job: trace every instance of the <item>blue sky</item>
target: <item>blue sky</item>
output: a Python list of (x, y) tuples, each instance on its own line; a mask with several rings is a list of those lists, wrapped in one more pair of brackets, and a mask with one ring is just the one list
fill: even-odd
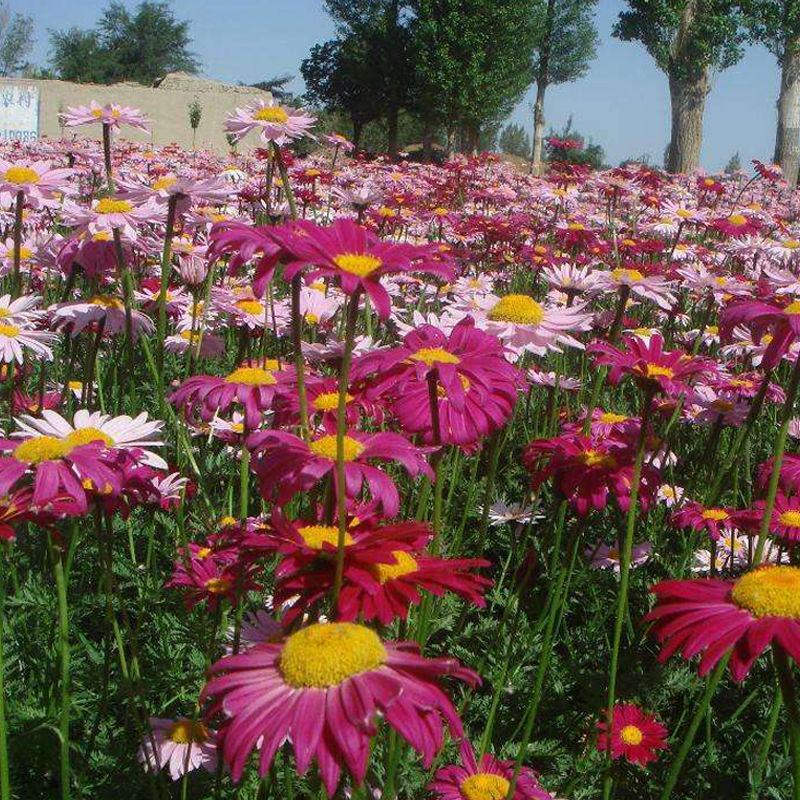
[[(619, 42), (609, 36), (615, 17), (624, 4), (619, 0), (599, 0), (597, 24), (601, 39), (598, 55), (585, 78), (570, 84), (549, 89), (545, 110), (548, 123), (559, 129), (572, 113), (575, 127), (605, 148), (609, 163), (646, 154), (659, 163), (668, 138), (669, 102), (666, 80), (640, 45)], [(299, 76), (299, 64), (313, 44), (332, 37), (334, 30), (319, 0), (173, 0), (172, 5), (178, 18), (190, 20), (195, 50), (201, 59), (205, 75), (222, 80), (251, 82), (286, 73)], [(711, 170), (721, 168), (737, 150), (745, 163), (752, 158), (771, 159), (773, 146), (779, 73), (774, 57), (762, 48), (750, 48), (740, 64), (716, 76), (707, 107), (702, 165)], [(37, 34), (34, 62), (47, 63), (49, 28), (92, 27), (105, 0), (10, 0), (13, 9), (33, 16)], [(513, 120), (531, 127), (532, 90), (514, 111)], [(126, 0), (125, 5), (135, 8), (136, 0)], [(299, 78), (292, 88), (303, 90)]]

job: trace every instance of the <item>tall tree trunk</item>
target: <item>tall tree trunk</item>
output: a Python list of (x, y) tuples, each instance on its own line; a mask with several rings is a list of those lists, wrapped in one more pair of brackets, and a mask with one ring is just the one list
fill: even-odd
[(433, 123), (426, 118), (423, 122), (422, 139), (422, 157), (425, 162), (430, 162), (433, 157), (433, 151), (434, 129)]
[(709, 89), (709, 80), (708, 69), (704, 68), (699, 74), (692, 77), (670, 74), (669, 83), (671, 106), (671, 135), (666, 166), (668, 172), (677, 173), (688, 173), (698, 168), (703, 136), (703, 123), (706, 99)]
[(387, 150), (390, 156), (396, 156), (399, 148), (399, 108), (393, 108), (388, 111), (386, 119), (387, 123)]
[(534, 111), (533, 148), (532, 152), (531, 167), (533, 174), (537, 175), (541, 175), (543, 170), (542, 155), (543, 151), (544, 129), (545, 122), (544, 111), (544, 101), (546, 89), (546, 84), (542, 83), (537, 83), (537, 90)]
[(555, 7), (555, 0), (548, 0), (545, 23), (545, 30), (539, 46), (539, 60), (536, 77), (537, 90), (534, 111), (534, 125), (532, 159), (531, 167), (534, 174), (538, 175), (542, 174), (542, 156), (545, 118), (544, 113), (544, 99), (549, 80), (549, 64), (554, 27)]
[(791, 187), (796, 186), (800, 164), (800, 38), (792, 38), (785, 43), (783, 56), (781, 60), (781, 83), (778, 104), (778, 118), (773, 161), (781, 166), (786, 180)]
[(360, 144), (362, 136), (364, 125), (362, 121), (355, 118), (351, 118), (351, 122), (353, 130), (353, 139), (354, 151), (358, 151), (360, 148)]

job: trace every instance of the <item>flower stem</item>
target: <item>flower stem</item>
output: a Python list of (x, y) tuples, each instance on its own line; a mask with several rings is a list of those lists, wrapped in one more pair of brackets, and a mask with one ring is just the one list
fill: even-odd
[(161, 277), (160, 290), (158, 298), (157, 319), (157, 338), (158, 396), (158, 401), (161, 406), (164, 402), (164, 342), (166, 330), (166, 300), (171, 272), (171, 244), (174, 233), (177, 204), (182, 195), (172, 194), (169, 198), (167, 210), (166, 230), (161, 263)]
[(3, 640), (4, 636), (4, 612), (6, 589), (6, 548), (5, 544), (0, 544), (0, 800), (10, 800), (11, 796), (9, 770), (9, 761), (7, 745), (7, 737), (5, 709), (4, 662)]
[(792, 765), (793, 787), (792, 800), (800, 800), (800, 710), (798, 703), (797, 694), (791, 665), (786, 653), (780, 645), (775, 644), (773, 650), (773, 657), (782, 696), (787, 711)]
[(616, 686), (623, 627), (628, 610), (628, 603), (631, 559), (638, 507), (638, 500), (642, 469), (646, 447), (648, 426), (652, 401), (652, 394), (647, 392), (643, 395), (639, 437), (631, 482), (629, 506), (626, 517), (625, 536), (621, 554), (620, 581), (608, 679), (608, 687), (606, 711), (606, 721), (608, 733), (607, 762), (608, 768), (604, 778), (603, 791), (604, 800), (610, 798), (613, 787), (613, 774), (610, 769), (611, 761), (611, 747), (613, 735), (613, 712), (616, 700)]
[(706, 689), (685, 733), (683, 740), (670, 769), (660, 800), (669, 800), (676, 785), (685, 761), (700, 725), (708, 712), (712, 697), (723, 675), (731, 655), (729, 651), (720, 661), (707, 680)]
[(23, 191), (16, 192), (14, 227), (13, 234), (13, 244), (14, 248), (13, 257), (12, 298), (18, 297), (21, 292), (21, 278), (20, 273), (22, 232), (24, 203), (25, 195)]
[(442, 522), (443, 480), (441, 467), (443, 454), (441, 435), (438, 394), (438, 371), (434, 369), (429, 372), (427, 377), (429, 404), (431, 416), (432, 434), (432, 443), (437, 449), (431, 458), (431, 467), (434, 473), (434, 495), (432, 525), (434, 533), (430, 548), (432, 553), (438, 553)]
[(488, 469), (484, 491), (483, 504), (478, 537), (477, 556), (482, 556), (488, 531), (490, 507), (495, 485), (501, 447), (502, 432), (498, 430), (492, 434), (489, 441), (488, 460)]
[(346, 482), (345, 453), (344, 449), (347, 426), (346, 415), (347, 391), (359, 306), (360, 291), (356, 289), (351, 296), (347, 308), (344, 348), (340, 369), (337, 413), (336, 452), (336, 479), (335, 484), (337, 503), (338, 540), (332, 601), (332, 610), (336, 610), (343, 578), (345, 545), (347, 529)]
[(772, 469), (770, 476), (763, 515), (758, 536), (758, 540), (754, 557), (754, 564), (758, 565), (761, 561), (763, 556), (772, 515), (774, 509), (783, 458), (790, 424), (800, 383), (800, 355), (795, 360), (789, 387), (786, 394), (786, 398), (781, 415), (781, 425), (774, 445)]
[(65, 577), (62, 556), (52, 541), (52, 535), (48, 533), (48, 544), (55, 577), (58, 608), (58, 633), (60, 677), (60, 696), (61, 704), (59, 724), (60, 770), (61, 794), (62, 800), (69, 800), (70, 795), (70, 668), (69, 627), (69, 615), (67, 601), (67, 585)]

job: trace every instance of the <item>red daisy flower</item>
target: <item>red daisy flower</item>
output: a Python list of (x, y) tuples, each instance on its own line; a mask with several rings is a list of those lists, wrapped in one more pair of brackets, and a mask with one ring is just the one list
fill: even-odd
[[(645, 713), (634, 704), (624, 703), (615, 706), (613, 712), (611, 739), (611, 754), (613, 759), (624, 758), (630, 762), (643, 766), (658, 759), (657, 751), (667, 749), (667, 729), (652, 716)], [(608, 749), (608, 739), (607, 722), (603, 720), (597, 723), (598, 732), (597, 749), (604, 754)]]
[[(252, 435), (246, 444), (256, 454), (253, 465), (259, 477), (263, 497), (275, 496), (277, 502), (282, 505), (298, 492), (308, 492), (324, 477), (329, 474), (336, 480), (337, 436), (332, 434), (324, 434), (307, 443), (303, 439), (287, 432), (263, 431)], [(434, 475), (425, 458), (424, 452), (396, 433), (377, 433), (371, 434), (351, 431), (344, 437), (345, 493), (348, 499), (355, 500), (366, 483), (373, 502), (380, 505), (388, 517), (398, 514), (400, 506), (399, 494), (393, 481), (386, 473), (368, 463), (370, 459), (398, 461), (413, 478), (423, 473), (433, 481)]]
[[(558, 437), (531, 441), (523, 453), (523, 463), (530, 472), (534, 489), (553, 476), (557, 488), (581, 516), (587, 514), (590, 509), (602, 510), (606, 506), (609, 493), (613, 494), (622, 510), (628, 511), (635, 459), (635, 439), (620, 432), (612, 436), (586, 436), (579, 434), (564, 434)], [(659, 471), (650, 464), (643, 464), (638, 499), (643, 509), (647, 509), (660, 484)]]
[(663, 647), (660, 657), (662, 663), (678, 651), (687, 660), (703, 652), (698, 674), (705, 675), (732, 649), (730, 668), (734, 681), (742, 682), (755, 660), (773, 643), (778, 644), (796, 661), (800, 660), (800, 567), (784, 565), (768, 565), (749, 571), (733, 582), (713, 579), (674, 580), (658, 583), (652, 590), (659, 601), (645, 619), (654, 623), (651, 630)]
[(449, 336), (431, 325), (424, 325), (406, 335), (402, 346), (368, 354), (354, 363), (352, 375), (357, 379), (372, 375), (369, 391), (370, 396), (390, 395), (392, 399), (392, 408), (406, 432), (423, 434), (423, 440), (429, 444), (433, 439), (429, 380), (436, 380), (439, 423), (442, 442), (464, 446), (472, 445), (506, 423), (513, 411), (522, 379), (521, 373), (505, 359), (503, 346), (497, 338), (475, 328), (472, 318), (468, 317), (456, 325)]
[[(788, 497), (779, 492), (775, 498), (774, 509), (770, 521), (768, 530), (772, 534), (788, 542), (800, 542), (800, 496), (794, 496)], [(766, 501), (760, 500), (755, 503), (751, 512), (746, 512), (749, 516), (747, 523), (741, 526), (757, 532), (763, 519), (766, 506)]]
[(431, 246), (399, 244), (381, 241), (376, 235), (349, 219), (337, 219), (330, 227), (321, 227), (309, 224), (300, 229), (288, 227), (275, 229), (273, 234), (277, 240), (295, 260), (285, 267), (284, 276), (288, 281), (300, 270), (310, 264), (314, 266), (311, 277), (326, 276), (338, 278), (342, 290), (349, 295), (361, 289), (369, 296), (379, 316), (385, 320), (391, 312), (391, 299), (379, 280), (381, 276), (399, 272), (416, 272), (436, 275), (448, 280), (452, 277), (453, 266), (437, 248)]
[[(489, 754), (484, 754), (478, 763), (472, 746), (463, 740), (460, 747), (461, 763), (445, 766), (437, 771), (428, 790), (442, 800), (505, 800), (508, 796), (515, 769), (514, 761), (503, 761)], [(534, 770), (523, 766), (518, 775), (514, 793), (509, 800), (552, 800), (552, 796), (539, 785), (538, 776)]]
[(712, 373), (715, 369), (713, 363), (707, 359), (689, 356), (683, 351), (674, 351), (668, 352), (663, 350), (663, 339), (660, 334), (655, 334), (646, 342), (636, 336), (626, 336), (623, 340), (626, 350), (621, 350), (605, 342), (596, 342), (588, 346), (587, 351), (595, 355), (595, 365), (610, 365), (609, 379), (612, 384), (618, 383), (624, 375), (629, 375), (642, 387), (647, 391), (671, 394), (684, 394), (694, 379)]
[(425, 659), (415, 643), (382, 641), (373, 630), (355, 623), (313, 624), (294, 633), (281, 642), (257, 645), (245, 653), (223, 658), (211, 667), (211, 678), (201, 697), (213, 699), (207, 717), (221, 716), (221, 751), (235, 782), (240, 779), (253, 748), (260, 750), (259, 775), (267, 774), (277, 750), (288, 738), (293, 747), (299, 773), (304, 773), (315, 759), (328, 795), (332, 797), (339, 783), (342, 767), (346, 768), (358, 786), (364, 780), (370, 752), (370, 740), (377, 732), (378, 714), (421, 755), (427, 768), (443, 744), (443, 720), (454, 737), (462, 737), (462, 725), (455, 709), (436, 681), (450, 675), (475, 686), (479, 677), (451, 658)]
[(740, 526), (740, 512), (730, 508), (712, 507), (704, 507), (701, 503), (694, 501), (689, 501), (678, 511), (671, 516), (671, 523), (677, 527), (684, 528), (690, 528), (695, 531), (706, 531), (714, 541), (718, 541), (724, 532)]
[(186, 559), (182, 556), (175, 562), (173, 575), (165, 584), (165, 588), (179, 588), (184, 590), (184, 600), (188, 610), (202, 602), (207, 600), (209, 610), (214, 611), (222, 599), (228, 599), (234, 606), (247, 591), (261, 589), (253, 580), (255, 567), (246, 561), (232, 562), (226, 559), (218, 559), (212, 554), (207, 554), (204, 548), (190, 548), (191, 558)]

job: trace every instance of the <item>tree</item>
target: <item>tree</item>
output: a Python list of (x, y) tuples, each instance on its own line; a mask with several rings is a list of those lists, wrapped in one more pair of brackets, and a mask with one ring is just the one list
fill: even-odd
[(90, 80), (102, 83), (129, 81), (150, 85), (168, 72), (177, 71), (196, 73), (200, 67), (196, 57), (189, 49), (190, 41), (188, 22), (176, 19), (168, 3), (143, 0), (132, 14), (121, 2), (111, 2), (103, 12), (95, 29), (88, 31), (73, 28), (66, 31), (51, 32), (51, 62), (61, 79), (79, 82)]
[(724, 169), (725, 174), (732, 175), (741, 171), (742, 165), (739, 152), (737, 151), (728, 161)]
[(460, 129), (463, 149), (470, 151), (477, 149), (482, 130), (497, 124), (509, 114), (531, 82), (534, 23), (530, 0), (413, 0), (409, 5), (413, 15), (410, 25), (413, 47), (413, 92), (414, 108), (429, 128), (435, 124), (447, 125), (448, 145), (453, 140), (456, 126)]
[(613, 34), (622, 40), (641, 42), (668, 78), (670, 94), (672, 125), (666, 165), (670, 172), (689, 172), (699, 165), (705, 104), (710, 87), (711, 71), (728, 68), (741, 58), (743, 37), (742, 16), (737, 2), (733, 0), (627, 0), (629, 10), (620, 12)]
[(531, 145), (530, 138), (522, 126), (514, 123), (510, 123), (501, 131), (499, 139), (499, 145), (501, 152), (527, 159), (531, 151)]
[(0, 2), (0, 76), (8, 76), (17, 74), (27, 69), (29, 65), (27, 59), (33, 47), (34, 39), (34, 24), (31, 17), (17, 13), (12, 16), (7, 4)]
[(290, 74), (285, 74), (249, 85), (260, 90), (270, 92), (276, 99), (283, 100), (291, 100), (293, 96), (292, 92), (285, 87), (293, 80), (294, 76)]
[(192, 130), (192, 148), (195, 149), (196, 137), (196, 133), (202, 118), (202, 106), (196, 98), (188, 105), (188, 111), (189, 123)]
[(585, 74), (589, 64), (596, 55), (598, 39), (594, 21), (594, 8), (597, 0), (538, 0), (534, 13), (535, 40), (533, 73), (537, 88), (534, 110), (534, 130), (532, 162), (535, 171), (540, 172), (545, 121), (544, 110), (545, 94), (548, 86), (574, 81)]
[(380, 108), (381, 116), (386, 120), (389, 154), (396, 154), (398, 150), (399, 115), (401, 110), (407, 107), (410, 87), (408, 77), (411, 73), (412, 62), (407, 13), (409, 4), (402, 0), (326, 0), (326, 7), (337, 25), (341, 38), (356, 48), (360, 45), (363, 54), (368, 54), (371, 75), (370, 82), (377, 92), (372, 102)]
[(371, 68), (369, 42), (352, 35), (313, 46), (310, 54), (301, 64), (301, 72), (306, 85), (306, 99), (311, 105), (331, 111), (341, 111), (349, 117), (352, 127), (352, 138), (356, 148), (360, 146), (363, 129), (370, 122), (381, 115), (378, 91), (381, 80)]
[(800, 2), (796, 0), (747, 0), (743, 5), (746, 23), (752, 40), (762, 43), (774, 54), (780, 66), (781, 74), (779, 97), (777, 105), (778, 115), (773, 161), (781, 165), (786, 181), (792, 186), (796, 185), (800, 166)]

